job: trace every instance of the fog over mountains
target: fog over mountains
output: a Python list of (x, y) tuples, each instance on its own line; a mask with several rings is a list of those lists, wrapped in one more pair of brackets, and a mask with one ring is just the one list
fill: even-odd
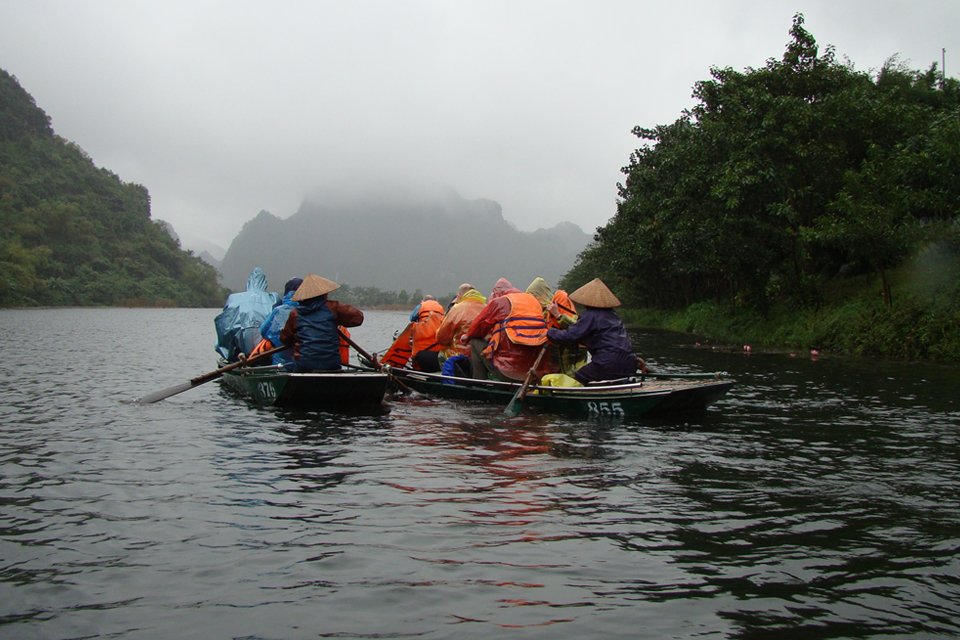
[(242, 289), (253, 266), (261, 266), (266, 272), (272, 289), (279, 290), (289, 277), (316, 273), (354, 287), (375, 287), (387, 291), (420, 290), (440, 296), (454, 292), (459, 284), (468, 280), (486, 294), (498, 277), (506, 277), (522, 289), (536, 276), (543, 276), (552, 286), (572, 267), (578, 253), (585, 248), (591, 237), (571, 222), (532, 232), (521, 232), (504, 219), (500, 205), (487, 199), (466, 200), (452, 191), (428, 195), (394, 189), (353, 194), (316, 194), (305, 200), (297, 213), (283, 220), (263, 210), (245, 225), (232, 243), (222, 261), (223, 285), (235, 290)]

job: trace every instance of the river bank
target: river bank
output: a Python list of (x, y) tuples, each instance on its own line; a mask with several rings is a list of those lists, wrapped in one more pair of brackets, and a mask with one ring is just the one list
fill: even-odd
[(816, 308), (799, 308), (785, 303), (771, 308), (766, 313), (710, 302), (701, 302), (680, 310), (624, 309), (621, 314), (628, 326), (666, 329), (698, 335), (706, 343), (803, 352), (812, 351), (897, 360), (960, 363), (960, 269), (955, 258), (947, 264), (942, 260), (917, 260), (889, 274), (892, 293), (892, 306), (886, 306), (880, 297), (880, 277), (865, 274), (836, 283), (821, 292), (822, 299)]

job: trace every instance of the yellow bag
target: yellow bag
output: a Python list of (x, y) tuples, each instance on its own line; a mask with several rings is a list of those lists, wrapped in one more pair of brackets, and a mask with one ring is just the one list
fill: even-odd
[(560, 373), (555, 373), (551, 374), (548, 374), (542, 377), (540, 386), (563, 387), (580, 387), (583, 385), (575, 379), (567, 375)]

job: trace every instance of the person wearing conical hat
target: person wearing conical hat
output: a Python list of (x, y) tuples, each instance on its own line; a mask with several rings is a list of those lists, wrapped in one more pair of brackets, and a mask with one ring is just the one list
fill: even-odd
[(600, 278), (596, 278), (570, 294), (570, 299), (583, 308), (576, 323), (566, 330), (554, 328), (548, 330), (548, 339), (559, 344), (584, 344), (590, 355), (590, 362), (574, 371), (574, 377), (582, 384), (604, 380), (611, 380), (633, 376), (637, 372), (638, 358), (634, 353), (623, 323), (614, 310), (621, 303)]
[(292, 309), (280, 334), (280, 340), (285, 344), (293, 346), (293, 363), (289, 370), (301, 372), (340, 370), (341, 364), (339, 327), (353, 327), (361, 325), (364, 319), (362, 311), (351, 305), (328, 299), (328, 294), (340, 287), (338, 283), (315, 274), (308, 274), (292, 296), (292, 300), (298, 303), (296, 308)]

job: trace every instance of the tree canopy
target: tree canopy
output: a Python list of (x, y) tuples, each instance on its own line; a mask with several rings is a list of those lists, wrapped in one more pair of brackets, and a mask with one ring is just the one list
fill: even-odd
[(182, 249), (161, 224), (150, 219), (150, 195), (143, 185), (123, 183), (114, 173), (97, 167), (80, 147), (54, 134), (49, 118), (12, 76), (0, 68), (0, 306), (31, 305), (141, 305), (220, 306), (226, 293), (218, 284), (216, 270)]
[[(759, 69), (711, 68), (711, 78), (697, 83), (692, 92), (698, 103), (671, 124), (633, 130), (642, 143), (624, 168), (616, 215), (596, 235), (561, 284), (570, 290), (599, 275), (631, 305), (670, 309), (710, 300), (761, 310), (774, 302), (805, 306), (818, 304), (824, 282), (871, 269), (882, 276), (922, 243), (936, 239), (957, 251), (960, 243), (960, 91), (957, 80), (943, 77), (934, 65), (924, 72), (909, 70), (892, 58), (875, 75), (856, 71), (851, 63), (839, 64), (831, 47), (821, 51), (797, 14), (784, 55)], [(884, 280), (884, 295), (889, 305), (890, 291)]]

